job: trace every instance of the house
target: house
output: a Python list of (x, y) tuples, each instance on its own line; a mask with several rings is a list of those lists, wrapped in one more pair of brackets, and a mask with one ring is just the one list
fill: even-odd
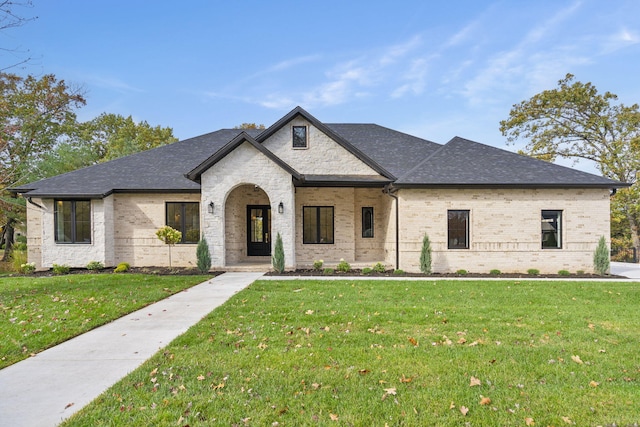
[(591, 174), (520, 155), (458, 137), (442, 145), (373, 124), (325, 124), (298, 106), (265, 130), (225, 129), (11, 189), (27, 199), (28, 257), (40, 268), (49, 268), (55, 263), (84, 268), (89, 261), (99, 261), (110, 267), (124, 261), (134, 266), (159, 266), (168, 264), (167, 248), (154, 233), (165, 224), (182, 231), (182, 242), (172, 249), (173, 266), (195, 266), (196, 245), (201, 235), (207, 237), (214, 269), (230, 269), (248, 263), (268, 268), (277, 232), (283, 238), (286, 269), (307, 268), (317, 259), (334, 266), (341, 258), (360, 267), (378, 262), (407, 271), (419, 271), (419, 258), (424, 234), (431, 239), (434, 272), (474, 271), (526, 272), (531, 267), (550, 274), (561, 270), (592, 271), (592, 256), (601, 235), (609, 238), (609, 201), (611, 192), (624, 184)]

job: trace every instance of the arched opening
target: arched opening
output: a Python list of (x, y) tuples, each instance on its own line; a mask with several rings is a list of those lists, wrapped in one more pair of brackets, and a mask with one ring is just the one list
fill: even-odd
[(251, 184), (242, 184), (230, 192), (225, 203), (225, 266), (235, 266), (239, 265), (269, 263), (271, 252), (271, 209), (269, 197), (264, 190), (257, 185)]

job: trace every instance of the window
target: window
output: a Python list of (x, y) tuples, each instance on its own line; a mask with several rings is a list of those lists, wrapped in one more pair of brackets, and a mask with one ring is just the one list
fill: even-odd
[(199, 219), (199, 208), (200, 204), (196, 202), (166, 202), (166, 224), (179, 231), (182, 233), (182, 239), (180, 243), (198, 243), (200, 238)]
[(316, 207), (303, 206), (303, 244), (334, 244), (334, 207), (324, 207), (320, 206)]
[(293, 126), (292, 130), (293, 138), (293, 148), (307, 148), (307, 126)]
[(469, 210), (448, 210), (448, 249), (469, 249)]
[(91, 201), (69, 200), (56, 200), (54, 211), (55, 233), (55, 241), (58, 243), (74, 243), (91, 244)]
[(362, 207), (362, 238), (374, 238), (374, 220), (373, 207)]
[(554, 210), (543, 210), (541, 216), (541, 221), (542, 249), (558, 249), (562, 248), (561, 221), (562, 223), (562, 211)]

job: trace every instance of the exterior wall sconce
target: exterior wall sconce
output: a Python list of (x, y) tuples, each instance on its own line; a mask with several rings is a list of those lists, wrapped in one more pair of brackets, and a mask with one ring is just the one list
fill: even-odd
[(212, 200), (208, 205), (208, 212), (209, 214), (213, 214), (214, 212), (214, 203)]
[(279, 214), (283, 214), (284, 210), (284, 206), (282, 201), (281, 201), (278, 206), (278, 212)]

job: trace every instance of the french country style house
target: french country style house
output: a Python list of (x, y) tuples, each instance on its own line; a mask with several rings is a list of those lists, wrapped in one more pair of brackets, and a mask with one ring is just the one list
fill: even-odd
[(388, 267), (417, 273), (423, 236), (430, 236), (434, 272), (447, 273), (461, 269), (484, 274), (495, 268), (503, 272), (525, 272), (532, 267), (546, 273), (592, 271), (594, 250), (601, 235), (610, 238), (609, 201), (612, 191), (624, 184), (588, 173), (530, 158), (458, 137), (443, 145), (373, 124), (325, 124), (298, 106), (267, 129), (225, 129), (11, 189), (27, 200), (28, 257), (40, 269), (51, 268), (53, 263), (82, 267), (95, 260), (111, 267), (125, 261), (136, 267), (168, 265), (167, 247), (154, 234), (165, 224), (182, 231), (182, 242), (172, 248), (173, 266), (196, 266), (196, 244), (202, 235), (208, 242), (214, 269), (229, 270), (248, 264), (268, 269), (277, 234), (283, 239), (286, 269), (309, 268), (316, 259), (330, 266), (343, 259), (358, 267), (381, 262)]

